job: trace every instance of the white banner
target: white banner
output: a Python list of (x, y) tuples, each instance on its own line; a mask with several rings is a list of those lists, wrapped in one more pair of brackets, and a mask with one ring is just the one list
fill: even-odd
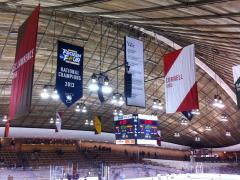
[(234, 85), (239, 78), (240, 76), (240, 65), (237, 65), (232, 67), (233, 73)]
[(198, 103), (197, 86), (195, 75), (195, 60), (194, 45), (190, 45), (181, 49), (170, 53), (165, 55), (164, 62), (165, 84), (165, 89), (166, 109), (166, 113), (171, 113), (187, 111), (194, 109), (198, 109), (199, 107)]
[(131, 97), (126, 98), (126, 101), (127, 105), (132, 106), (142, 107), (145, 108), (145, 101), (144, 74), (144, 55), (143, 42), (136, 39), (125, 36), (125, 58), (126, 68), (128, 65), (129, 69), (128, 73), (132, 73), (132, 93)]

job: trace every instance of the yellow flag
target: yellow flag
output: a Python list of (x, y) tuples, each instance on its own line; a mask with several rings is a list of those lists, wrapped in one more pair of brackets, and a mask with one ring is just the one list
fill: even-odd
[(102, 130), (101, 123), (101, 117), (99, 116), (95, 116), (95, 134), (100, 134)]

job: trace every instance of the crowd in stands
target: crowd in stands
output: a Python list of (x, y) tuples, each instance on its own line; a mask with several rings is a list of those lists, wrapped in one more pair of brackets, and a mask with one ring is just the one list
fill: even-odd
[(49, 138), (51, 139), (45, 138), (41, 139), (37, 138), (29, 138), (27, 139), (23, 139), (25, 140), (21, 143), (26, 144), (73, 144), (77, 141), (76, 140), (66, 139), (57, 139)]

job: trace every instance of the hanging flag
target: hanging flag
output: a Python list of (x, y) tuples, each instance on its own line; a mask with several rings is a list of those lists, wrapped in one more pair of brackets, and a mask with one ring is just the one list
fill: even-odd
[(102, 129), (101, 122), (101, 117), (99, 116), (95, 116), (95, 124), (94, 122), (95, 128), (95, 134), (101, 134)]
[(234, 66), (232, 67), (233, 71), (233, 76), (235, 88), (237, 101), (238, 108), (240, 109), (240, 65), (236, 65), (238, 66)]
[(56, 116), (55, 127), (55, 132), (59, 132), (61, 130), (62, 120), (63, 112), (62, 111), (60, 112), (56, 112)]
[[(145, 102), (144, 73), (144, 55), (143, 42), (133, 38), (129, 37), (125, 37), (125, 72), (130, 75), (131, 75), (131, 77), (125, 78), (125, 86), (128, 85), (131, 87), (131, 90), (128, 89), (128, 87), (125, 87), (126, 102), (127, 106), (134, 106), (141, 107), (145, 108)], [(130, 80), (132, 84), (130, 86), (129, 84)]]
[(8, 136), (9, 129), (11, 120), (26, 116), (29, 113), (31, 106), (32, 88), (33, 82), (34, 66), (36, 50), (36, 44), (37, 38), (38, 24), (39, 18), (40, 6), (39, 4), (28, 18), (19, 28), (18, 33), (17, 44), (16, 49), (15, 62), (12, 69), (12, 82), (11, 93), (8, 118), (9, 122), (7, 123), (5, 135)]
[(70, 44), (60, 41), (58, 41), (58, 48), (56, 78), (56, 88), (63, 103), (68, 107), (69, 107), (81, 98), (83, 94), (83, 64), (84, 48)]
[(173, 113), (178, 112), (189, 111), (193, 109), (199, 109), (197, 89), (197, 84), (195, 74), (195, 60), (194, 45), (191, 45), (165, 55), (164, 60), (165, 87), (166, 110), (166, 113)]

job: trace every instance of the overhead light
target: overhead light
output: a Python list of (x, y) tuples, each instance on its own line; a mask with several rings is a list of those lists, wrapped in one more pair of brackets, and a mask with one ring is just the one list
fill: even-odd
[(199, 115), (200, 113), (199, 109), (194, 109), (190, 112), (195, 115)]
[(155, 110), (162, 110), (163, 108), (163, 106), (160, 100), (156, 99), (154, 99), (153, 102), (152, 109)]
[(113, 115), (116, 116), (118, 115), (118, 110), (116, 109), (114, 109)]
[(87, 112), (87, 109), (85, 104), (81, 104), (81, 106), (78, 102), (75, 109), (76, 112), (80, 112), (85, 113)]
[(49, 94), (47, 86), (43, 86), (45, 87), (42, 89), (41, 95), (40, 93), (42, 99), (48, 99), (50, 95)]
[(50, 121), (50, 123), (53, 124), (54, 122), (54, 120), (51, 116)]
[(56, 123), (59, 124), (60, 123), (60, 119), (58, 118), (56, 118)]
[(115, 93), (112, 98), (111, 103), (115, 105), (116, 106), (121, 106), (125, 103), (124, 99), (122, 95), (118, 93)]
[(200, 142), (200, 137), (195, 137), (195, 141), (197, 142)]
[(89, 120), (85, 120), (85, 125), (89, 125)]
[(174, 137), (178, 138), (179, 136), (180, 138), (180, 133), (176, 132), (174, 133)]
[(206, 126), (205, 129), (207, 131), (211, 131), (213, 129), (209, 126)]
[(222, 100), (221, 96), (217, 95), (215, 95), (214, 98), (213, 102), (213, 106), (221, 109), (225, 107), (225, 106)]
[(51, 98), (54, 100), (58, 100), (59, 99), (59, 95), (56, 89), (55, 88), (52, 94), (51, 93)]
[(225, 134), (226, 136), (230, 137), (231, 135), (231, 133), (227, 131)]
[(182, 118), (180, 124), (182, 125), (186, 125), (184, 126), (188, 125), (188, 120), (184, 118)]
[(82, 108), (82, 112), (85, 113), (87, 112), (87, 107), (86, 109), (85, 103)]
[(4, 115), (2, 120), (3, 122), (7, 122), (7, 115)]
[(93, 126), (94, 124), (93, 120), (90, 121), (90, 126)]
[(105, 94), (110, 94), (112, 91), (112, 89), (109, 85), (109, 80), (107, 76), (106, 77), (105, 75), (103, 84), (102, 88), (102, 92)]
[(119, 116), (123, 116), (123, 111), (120, 109), (118, 113)]
[(222, 113), (224, 114), (221, 114), (220, 119), (220, 121), (225, 122), (229, 121), (228, 120), (228, 115), (226, 113)]
[(89, 90), (94, 92), (99, 90), (98, 82), (97, 81), (97, 77), (95, 73), (94, 72), (91, 78), (91, 82), (89, 86)]
[(81, 105), (77, 104), (75, 110), (76, 112), (80, 112), (81, 111), (80, 106)]

